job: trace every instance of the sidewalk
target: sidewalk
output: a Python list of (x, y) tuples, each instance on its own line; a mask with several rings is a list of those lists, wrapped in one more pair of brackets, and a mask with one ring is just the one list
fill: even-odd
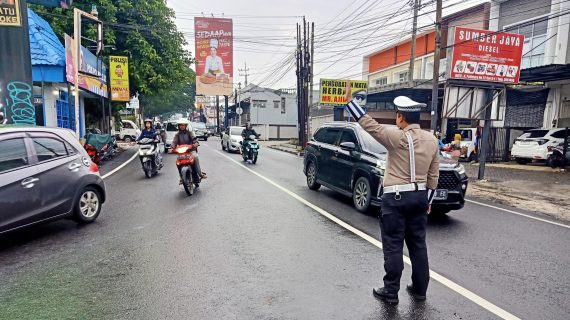
[(280, 151), (299, 156), (303, 156), (305, 154), (304, 153), (300, 147), (293, 145), (286, 141), (266, 141), (262, 142), (262, 146), (264, 146)]
[(520, 209), (542, 213), (552, 217), (566, 221), (570, 221), (570, 172), (537, 165), (497, 164), (490, 164), (486, 166), (485, 179), (481, 181), (477, 180), (479, 165), (464, 163), (468, 175), (471, 181), (467, 194), (468, 196), (491, 201)]

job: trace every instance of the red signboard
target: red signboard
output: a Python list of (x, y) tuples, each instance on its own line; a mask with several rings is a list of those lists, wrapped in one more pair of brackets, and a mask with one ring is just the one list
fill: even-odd
[(520, 70), (524, 40), (524, 36), (517, 34), (473, 29), (460, 27), (456, 27), (455, 32), (451, 69), (451, 78), (458, 79), (508, 83), (510, 84), (519, 82)]
[(197, 94), (209, 96), (216, 95), (231, 95), (233, 84), (233, 25), (231, 19), (195, 17), (195, 40), (197, 87)]

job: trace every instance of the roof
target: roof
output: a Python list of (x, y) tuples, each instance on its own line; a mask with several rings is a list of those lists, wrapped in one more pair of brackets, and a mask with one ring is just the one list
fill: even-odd
[(542, 66), (530, 68), (520, 70), (520, 80), (527, 82), (547, 82), (565, 80), (570, 79), (570, 64), (553, 64), (549, 65)]
[(28, 9), (29, 32), (32, 66), (40, 65), (47, 66), (56, 66), (65, 67), (65, 49), (49, 24), (32, 10)]

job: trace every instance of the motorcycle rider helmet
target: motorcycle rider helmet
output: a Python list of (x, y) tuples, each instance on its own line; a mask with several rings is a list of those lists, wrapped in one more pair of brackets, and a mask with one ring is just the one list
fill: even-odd
[(146, 128), (146, 124), (147, 122), (151, 124), (151, 128), (153, 125), (153, 120), (149, 118), (148, 118), (143, 121), (143, 122)]
[[(188, 127), (189, 121), (185, 119), (182, 118), (177, 121), (177, 126), (179, 130), (186, 130)], [(180, 126), (184, 126), (184, 129), (181, 129)]]

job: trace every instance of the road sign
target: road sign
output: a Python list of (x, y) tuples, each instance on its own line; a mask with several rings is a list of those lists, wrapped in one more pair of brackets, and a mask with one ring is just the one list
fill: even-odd
[(236, 113), (239, 115), (243, 114), (243, 109), (241, 107), (237, 107), (239, 108), (236, 108)]

